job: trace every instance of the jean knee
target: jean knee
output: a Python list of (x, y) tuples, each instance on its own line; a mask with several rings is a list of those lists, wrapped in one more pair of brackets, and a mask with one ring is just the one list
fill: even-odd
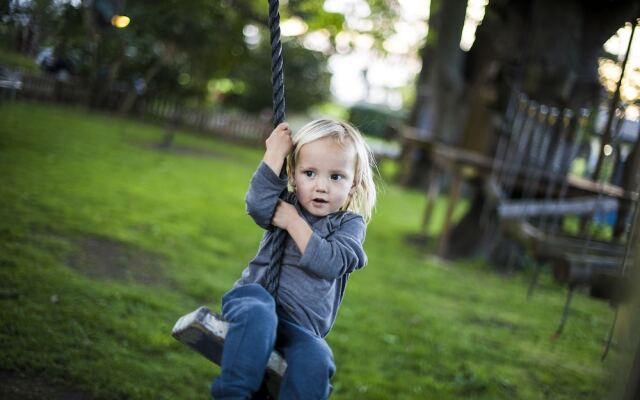
[(336, 369), (334, 361), (331, 352), (321, 348), (305, 352), (305, 358), (294, 361), (295, 366), (291, 371), (293, 377), (298, 376), (315, 377), (323, 383), (327, 382), (332, 378), (335, 373)]
[(329, 398), (331, 390), (331, 379), (335, 372), (335, 366), (332, 358), (325, 355), (319, 357), (316, 355), (297, 360), (299, 362), (290, 363), (287, 368), (282, 384), (280, 394), (280, 399), (311, 399), (316, 400)]
[(239, 322), (258, 325), (270, 329), (275, 329), (277, 326), (277, 315), (275, 309), (275, 302), (269, 293), (260, 286), (251, 284), (239, 287), (228, 293), (223, 300), (223, 314), (224, 318), (231, 322)]
[(317, 372), (325, 375), (329, 380), (333, 377), (336, 371), (336, 367), (333, 358), (330, 353), (325, 353), (314, 358), (317, 360), (313, 362), (313, 369)]
[(246, 312), (249, 319), (259, 325), (275, 331), (277, 327), (278, 320), (274, 304), (267, 303), (259, 301), (248, 301), (246, 304)]

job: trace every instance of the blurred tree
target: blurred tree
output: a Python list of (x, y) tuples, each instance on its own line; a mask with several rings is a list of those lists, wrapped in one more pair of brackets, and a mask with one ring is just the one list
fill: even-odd
[[(286, 101), (287, 110), (294, 111), (303, 111), (313, 105), (324, 101), (329, 97), (330, 75), (328, 70), (326, 57), (321, 53), (304, 49), (296, 40), (284, 40), (283, 45), (283, 52), (285, 56), (284, 69)], [(249, 50), (248, 58), (237, 66), (228, 76), (233, 79), (244, 83), (242, 91), (230, 94), (223, 103), (254, 112), (271, 109), (272, 95), (270, 67), (270, 44), (265, 40), (257, 48)]]
[[(638, 17), (640, 10), (640, 2), (632, 0), (593, 0), (588, 2), (576, 0), (535, 0), (524, 2), (502, 0), (490, 3), (485, 18), (476, 35), (477, 39), (469, 53), (466, 68), (467, 88), (474, 88), (475, 102), (466, 101), (462, 109), (453, 112), (465, 112), (469, 115), (486, 115), (483, 119), (467, 119), (463, 129), (460, 145), (489, 156), (493, 156), (500, 121), (513, 90), (520, 90), (541, 103), (554, 106), (560, 109), (585, 107), (591, 109), (595, 115), (604, 93), (598, 77), (598, 58), (604, 53), (603, 45), (624, 23)], [(478, 227), (479, 215), (484, 199), (481, 187), (475, 187), (477, 194), (468, 212), (453, 231), (451, 243), (456, 243), (450, 249), (451, 254), (468, 255), (480, 250), (481, 244)]]
[[(540, 102), (560, 107), (594, 107), (602, 94), (597, 72), (597, 59), (603, 52), (602, 45), (623, 24), (638, 14), (640, 3), (634, 0), (530, 0), (524, 1), (498, 0), (490, 2), (485, 11), (485, 18), (476, 33), (476, 39), (471, 49), (464, 57), (463, 80), (456, 79), (460, 63), (452, 62), (452, 70), (443, 74), (437, 66), (442, 60), (447, 61), (460, 50), (452, 35), (459, 29), (460, 7), (453, 15), (446, 18), (445, 31), (437, 23), (441, 15), (459, 5), (455, 2), (431, 2), (431, 14), (436, 23), (431, 30), (421, 53), (425, 70), (421, 73), (416, 86), (417, 100), (412, 111), (410, 124), (444, 142), (457, 144), (487, 154), (492, 152), (497, 118), (504, 110), (511, 89), (519, 88)], [(408, 183), (417, 184), (424, 176), (424, 168), (414, 167), (406, 174)], [(446, 94), (441, 99), (443, 85), (453, 88), (454, 95)], [(453, 40), (441, 38), (442, 33)]]
[[(204, 103), (213, 99), (224, 99), (231, 105), (260, 109), (265, 105), (265, 94), (270, 83), (270, 55), (268, 51), (268, 3), (263, 0), (226, 0), (216, 1), (142, 0), (138, 1), (112, 0), (82, 0), (78, 2), (47, 0), (11, 0), (2, 7), (15, 16), (1, 21), (2, 28), (31, 21), (34, 27), (41, 30), (45, 25), (40, 15), (48, 17), (47, 45), (54, 47), (57, 53), (73, 59), (76, 73), (91, 82), (91, 104), (102, 105), (114, 98), (109, 93), (126, 92), (118, 107), (125, 113), (132, 108), (137, 98), (144, 92), (170, 96), (182, 101)], [(285, 65), (287, 97), (291, 96), (290, 106), (300, 109), (327, 98), (329, 87), (326, 59), (335, 52), (335, 37), (343, 31), (357, 32), (359, 28), (347, 25), (343, 14), (325, 11), (325, 0), (292, 0), (281, 3), (281, 21), (295, 17), (304, 24), (304, 32), (294, 39), (285, 37)], [(371, 21), (370, 34), (382, 41), (384, 33), (393, 28), (388, 22), (396, 14), (397, 0), (374, 0), (367, 3), (371, 14), (363, 19)], [(305, 47), (306, 34), (319, 33), (329, 44), (320, 51), (312, 51)], [(132, 20), (125, 29), (117, 29), (110, 24), (114, 14), (125, 14)], [(231, 90), (221, 93), (216, 91), (218, 81), (231, 82)], [(25, 36), (28, 29), (7, 29)], [(256, 34), (250, 38), (247, 32), (247, 27)]]
[[(417, 128), (417, 133), (426, 139), (436, 139), (446, 142), (453, 142), (460, 127), (460, 116), (452, 111), (459, 107), (465, 84), (463, 74), (463, 53), (459, 46), (464, 22), (467, 0), (439, 1), (435, 0), (430, 3), (429, 29), (425, 44), (421, 50), (422, 68), (417, 80), (416, 91), (416, 99), (411, 111), (409, 124)], [(411, 170), (403, 173), (403, 184), (422, 185), (426, 183), (427, 176), (426, 172), (430, 167), (429, 160), (422, 151), (414, 150), (411, 155), (413, 162)]]
[(124, 14), (124, 0), (93, 0), (89, 3), (93, 10), (94, 23), (101, 28), (107, 28), (113, 26), (113, 17)]
[(34, 0), (30, 1), (6, 0), (1, 3), (0, 10), (0, 23), (3, 27), (2, 31), (7, 37), (8, 47), (25, 55), (31, 56), (35, 56), (39, 48), (47, 39), (51, 35), (54, 28), (56, 18), (58, 17), (57, 8), (52, 0)]
[[(129, 8), (132, 19), (131, 33), (142, 46), (128, 45), (128, 50), (137, 54), (127, 62), (131, 81), (140, 78), (149, 89), (177, 95), (195, 96), (201, 103), (207, 99), (209, 81), (217, 79), (231, 79), (247, 90), (236, 90), (228, 100), (233, 104), (253, 110), (264, 107), (265, 84), (270, 86), (270, 55), (268, 51), (267, 12), (267, 2), (254, 0), (232, 0), (217, 2), (200, 0), (186, 3), (175, 0), (137, 2)], [(296, 95), (294, 86), (287, 86), (287, 96), (292, 95), (301, 100), (298, 104), (307, 106), (326, 97), (328, 84), (321, 95), (318, 91), (320, 83), (329, 83), (321, 75), (326, 56), (304, 49), (299, 41), (291, 41), (285, 50), (285, 72), (293, 81), (308, 83), (309, 90), (304, 102)], [(321, 3), (315, 0), (290, 2), (281, 12), (283, 18), (300, 12), (308, 26), (323, 26), (337, 31), (343, 21), (342, 17), (323, 11)], [(261, 40), (256, 44), (247, 42), (243, 30), (249, 23), (261, 29)], [(132, 86), (120, 109), (125, 112), (131, 108), (139, 92)], [(164, 69), (163, 82), (154, 83), (154, 78)], [(141, 68), (144, 72), (133, 76)]]
[[(444, 83), (433, 79), (442, 77), (437, 65), (440, 57), (446, 61), (459, 50), (458, 43), (451, 39), (443, 48), (445, 40), (440, 38), (442, 27), (435, 25), (435, 31), (430, 31), (422, 52), (424, 73), (418, 78), (417, 99), (410, 123), (423, 131), (432, 131), (432, 137), (490, 156), (495, 152), (496, 133), (512, 90), (521, 90), (538, 101), (562, 109), (566, 107), (595, 107), (601, 99), (602, 91), (597, 72), (598, 59), (603, 53), (603, 44), (618, 28), (638, 15), (640, 11), (640, 2), (633, 0), (529, 0), (525, 1), (498, 0), (489, 2), (482, 24), (478, 28), (473, 46), (465, 55), (460, 94), (456, 96), (457, 102), (440, 98)], [(484, 199), (478, 187), (477, 193), (467, 214), (453, 231), (449, 253), (461, 256), (475, 254), (482, 244), (478, 235), (479, 210)], [(403, 175), (407, 184), (422, 185), (427, 178), (428, 165), (422, 164), (424, 158), (414, 157), (414, 163)], [(445, 2), (439, 6), (434, 1), (431, 8), (435, 19), (445, 14), (445, 3), (451, 8), (453, 3)], [(454, 61), (450, 75), (455, 76), (459, 64)], [(445, 47), (450, 53), (441, 53)], [(459, 17), (459, 8), (455, 15)]]
[(450, 111), (458, 106), (464, 88), (463, 65), (463, 53), (459, 46), (466, 13), (467, 0), (449, 0), (441, 3), (430, 25), (434, 28), (435, 34), (434, 46), (437, 57), (432, 58), (430, 69), (428, 85), (432, 92), (432, 102), (428, 112), (434, 137), (440, 141), (449, 142), (455, 141), (459, 117)]
[(240, 61), (245, 50), (242, 32), (243, 22), (235, 10), (227, 8), (224, 2), (215, 2), (200, 0), (185, 2), (174, 0), (163, 0), (159, 1), (139, 1), (132, 3), (126, 10), (132, 21), (130, 26), (125, 29), (129, 37), (120, 54), (124, 56), (124, 65), (122, 77), (129, 83), (129, 89), (120, 107), (121, 111), (126, 112), (130, 110), (140, 92), (140, 87), (133, 84), (137, 80), (150, 90), (155, 88), (155, 79), (163, 69), (167, 70), (163, 77), (169, 79), (178, 97), (183, 90), (178, 80), (179, 75), (187, 76), (190, 82), (204, 82), (210, 75), (227, 73), (234, 64)]

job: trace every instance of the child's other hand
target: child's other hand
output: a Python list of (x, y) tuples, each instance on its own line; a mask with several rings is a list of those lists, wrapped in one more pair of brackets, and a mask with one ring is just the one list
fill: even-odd
[(277, 227), (286, 230), (296, 244), (301, 253), (304, 254), (313, 232), (312, 229), (303, 217), (299, 215), (295, 207), (291, 204), (279, 199), (271, 223)]
[(300, 217), (297, 211), (293, 205), (284, 201), (279, 198), (274, 215), (271, 222), (276, 227), (286, 230), (288, 229), (290, 223), (296, 218)]
[(291, 137), (291, 131), (287, 122), (283, 122), (277, 126), (266, 140), (266, 152), (278, 158), (283, 159), (288, 155), (293, 148), (293, 145)]

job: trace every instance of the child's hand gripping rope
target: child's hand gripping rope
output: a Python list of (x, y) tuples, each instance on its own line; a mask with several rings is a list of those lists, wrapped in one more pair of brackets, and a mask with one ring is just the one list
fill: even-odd
[(282, 200), (279, 200), (272, 220), (272, 224), (277, 227), (285, 230), (289, 230), (291, 223), (296, 220), (300, 218), (298, 213), (294, 206)]
[(278, 175), (279, 175), (284, 164), (284, 160), (293, 148), (293, 145), (291, 137), (291, 131), (288, 124), (283, 122), (277, 126), (266, 140), (266, 149), (263, 161)]

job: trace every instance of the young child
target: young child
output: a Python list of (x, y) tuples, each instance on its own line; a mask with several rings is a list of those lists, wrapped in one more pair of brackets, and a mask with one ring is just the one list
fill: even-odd
[[(296, 399), (326, 399), (329, 395), (331, 378), (335, 371), (332, 353), (324, 339), (333, 325), (350, 274), (368, 263), (362, 246), (376, 196), (372, 173), (372, 158), (368, 147), (357, 130), (346, 123), (327, 120), (317, 120), (306, 124), (293, 138), (286, 122), (278, 125), (267, 139), (264, 157), (253, 176), (246, 197), (247, 211), (257, 224), (266, 230), (257, 253), (234, 286), (222, 299), (222, 315), (230, 323), (221, 360), (221, 372), (210, 390), (215, 399), (248, 399), (260, 387), (271, 350), (275, 348), (283, 354), (288, 366), (282, 381), (279, 396), (281, 400)], [(265, 288), (266, 283), (265, 272), (273, 253), (274, 226), (287, 232), (280, 270), (279, 284), (273, 297)], [(284, 161), (288, 156), (288, 179), (279, 177)]]

